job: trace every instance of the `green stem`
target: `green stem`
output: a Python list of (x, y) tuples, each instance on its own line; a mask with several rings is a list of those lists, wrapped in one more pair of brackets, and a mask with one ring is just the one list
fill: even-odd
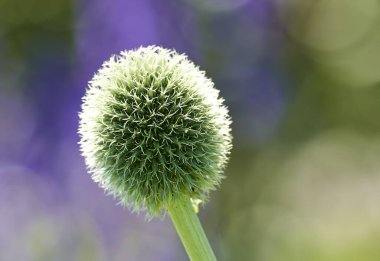
[(171, 217), (172, 221), (181, 240), (191, 261), (216, 261), (216, 258), (213, 252), (199, 220), (189, 199), (185, 198), (176, 204), (172, 206), (168, 207), (168, 211)]

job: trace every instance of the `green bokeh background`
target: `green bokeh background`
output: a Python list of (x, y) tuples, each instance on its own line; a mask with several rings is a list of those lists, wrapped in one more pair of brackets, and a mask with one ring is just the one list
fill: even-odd
[(0, 0), (0, 260), (186, 260), (186, 255), (168, 218), (145, 223), (143, 216), (137, 216), (119, 206), (90, 180), (78, 151), (77, 114), (87, 82), (105, 59), (121, 50), (154, 44), (186, 52), (215, 82), (231, 112), (233, 123), (234, 146), (221, 188), (213, 193), (199, 215), (219, 260), (288, 261), (380, 261), (380, 84), (380, 2), (376, 0), (306, 0), (279, 1), (275, 0), (134, 1)]

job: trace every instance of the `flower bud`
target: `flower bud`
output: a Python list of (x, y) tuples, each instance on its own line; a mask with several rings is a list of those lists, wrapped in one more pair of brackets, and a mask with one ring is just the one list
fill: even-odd
[(149, 46), (130, 51), (126, 51), (104, 63), (102, 67), (90, 82), (83, 100), (79, 129), (81, 150), (93, 180), (122, 203), (137, 211), (143, 209), (150, 215), (160, 214), (166, 207), (183, 196), (195, 199), (204, 200), (210, 190), (215, 189), (223, 177), (223, 171), (231, 149), (230, 120), (227, 109), (210, 79), (184, 55), (161, 47)]

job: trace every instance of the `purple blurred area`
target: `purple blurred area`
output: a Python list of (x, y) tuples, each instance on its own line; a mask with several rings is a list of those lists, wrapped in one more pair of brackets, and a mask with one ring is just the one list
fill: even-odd
[[(147, 45), (158, 45), (185, 53), (211, 77), (225, 99), (233, 120), (234, 147), (231, 163), (226, 172), (227, 179), (201, 212), (200, 218), (220, 260), (303, 260), (308, 250), (313, 253), (308, 260), (365, 260), (379, 260), (380, 254), (371, 245), (380, 237), (379, 208), (374, 202), (379, 199), (379, 164), (374, 160), (380, 151), (380, 124), (377, 116), (380, 111), (380, 36), (377, 29), (380, 22), (380, 3), (375, 0), (365, 0), (360, 7), (350, 0), (340, 0), (338, 5), (332, 1), (314, 1), (238, 0), (186, 0), (178, 1), (150, 0), (114, 1), (24, 0), (0, 0), (0, 260), (186, 260), (186, 255), (168, 218), (146, 222), (143, 217), (119, 206), (95, 184), (87, 173), (78, 146), (78, 114), (87, 83), (105, 60), (121, 51)], [(345, 234), (343, 229), (325, 232), (317, 227), (325, 222), (341, 220), (340, 212), (330, 220), (327, 208), (319, 208), (318, 213), (306, 207), (314, 202), (314, 195), (330, 193), (334, 204), (342, 205), (333, 190), (326, 186), (332, 179), (338, 190), (349, 195), (361, 195), (359, 201), (367, 206), (356, 220), (343, 220), (347, 226), (358, 227), (352, 234)], [(343, 237), (354, 238), (345, 244), (324, 246), (321, 242), (327, 238), (336, 244)], [(372, 222), (373, 234), (359, 224)], [(367, 248), (356, 242), (355, 237), (367, 243)], [(341, 212), (350, 214), (350, 203)], [(332, 169), (332, 177), (320, 178)], [(297, 248), (297, 238), (306, 243)], [(321, 224), (310, 219), (319, 215)], [(308, 160), (316, 166), (314, 170), (309, 169)], [(301, 202), (299, 198), (309, 198), (309, 202)], [(305, 237), (302, 225), (310, 234)], [(364, 151), (362, 155), (352, 153), (358, 150)], [(336, 177), (340, 172), (351, 173)], [(316, 171), (322, 165), (325, 171)], [(359, 193), (362, 189), (372, 193)], [(297, 228), (289, 232), (286, 227)]]

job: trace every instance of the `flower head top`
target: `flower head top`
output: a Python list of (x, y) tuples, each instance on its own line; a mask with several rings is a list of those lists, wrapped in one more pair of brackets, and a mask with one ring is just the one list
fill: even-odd
[(231, 147), (230, 120), (227, 110), (212, 81), (190, 61), (186, 56), (161, 47), (149, 46), (130, 51), (126, 51), (104, 63), (102, 67), (90, 82), (83, 100), (79, 131), (81, 150), (93, 179), (108, 192), (116, 197), (121, 203), (129, 206), (136, 210), (145, 209), (150, 216), (161, 213), (167, 205), (184, 196), (194, 199), (205, 199), (209, 191), (213, 189), (220, 183)]

